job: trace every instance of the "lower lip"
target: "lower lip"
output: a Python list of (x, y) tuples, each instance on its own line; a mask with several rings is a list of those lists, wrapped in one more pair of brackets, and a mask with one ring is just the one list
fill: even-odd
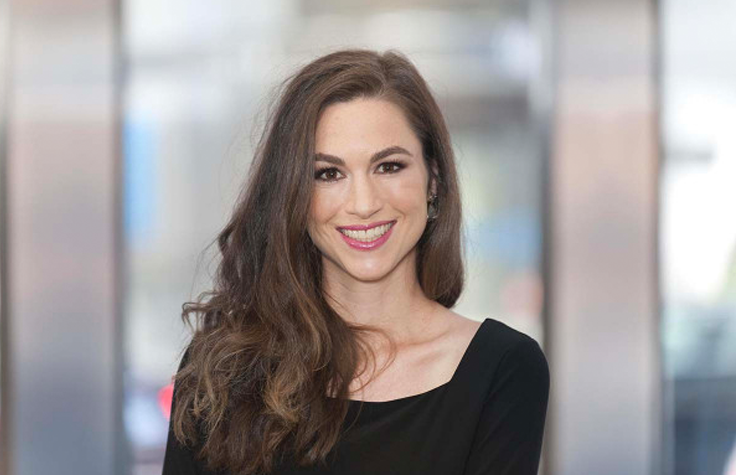
[(377, 248), (384, 244), (388, 239), (392, 232), (395, 224), (390, 227), (388, 231), (376, 240), (368, 242), (364, 242), (353, 239), (338, 231), (346, 243), (353, 248), (359, 250), (372, 250)]

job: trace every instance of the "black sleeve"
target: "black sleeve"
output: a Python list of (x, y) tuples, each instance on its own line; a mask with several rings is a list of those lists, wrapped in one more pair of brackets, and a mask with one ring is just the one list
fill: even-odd
[[(163, 465), (162, 475), (210, 475), (207, 471), (203, 470), (200, 463), (194, 457), (193, 449), (181, 445), (173, 434), (173, 425), (170, 418), (168, 436)], [(173, 391), (171, 413), (173, 415), (177, 399), (177, 389), (175, 384)], [(185, 364), (188, 356), (188, 350), (182, 358), (179, 369)]]
[(545, 356), (538, 344), (530, 338), (515, 345), (506, 352), (498, 366), (488, 395), (482, 411), (466, 466), (465, 475), (536, 475), (538, 471), (548, 402), (550, 380), (548, 364)]

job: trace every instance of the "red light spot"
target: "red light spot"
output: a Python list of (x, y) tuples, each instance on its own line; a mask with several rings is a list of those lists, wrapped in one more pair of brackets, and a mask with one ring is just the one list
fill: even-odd
[(172, 382), (162, 388), (158, 392), (158, 403), (164, 417), (168, 420), (170, 419), (171, 408), (172, 404), (173, 390), (174, 386)]

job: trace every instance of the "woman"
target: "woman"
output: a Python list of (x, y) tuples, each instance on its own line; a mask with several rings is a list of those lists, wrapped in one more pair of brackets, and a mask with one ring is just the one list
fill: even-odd
[(451, 311), (463, 288), (460, 196), (450, 139), (439, 108), (415, 67), (399, 53), (346, 49), (312, 61), (286, 81), (259, 144), (245, 191), (218, 240), (222, 258), (213, 291), (184, 306), (183, 316), (198, 315), (196, 330), (176, 376), (171, 422), (163, 475), (214, 474), (537, 474), (548, 398), (549, 374), (545, 356), (532, 338), (488, 317), (481, 324)]

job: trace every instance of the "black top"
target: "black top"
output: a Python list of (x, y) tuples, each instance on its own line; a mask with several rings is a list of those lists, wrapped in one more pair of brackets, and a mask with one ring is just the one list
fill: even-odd
[[(471, 341), (450, 381), (426, 392), (384, 402), (370, 402), (351, 400), (345, 424), (349, 425), (359, 416), (331, 452), (329, 469), (305, 468), (288, 465), (278, 467), (273, 475), (413, 475), (536, 475), (539, 464), (549, 392), (549, 371), (546, 358), (536, 340), (498, 321), (486, 318)], [(192, 452), (180, 445), (170, 431), (164, 460), (163, 475), (213, 475), (192, 459)]]

